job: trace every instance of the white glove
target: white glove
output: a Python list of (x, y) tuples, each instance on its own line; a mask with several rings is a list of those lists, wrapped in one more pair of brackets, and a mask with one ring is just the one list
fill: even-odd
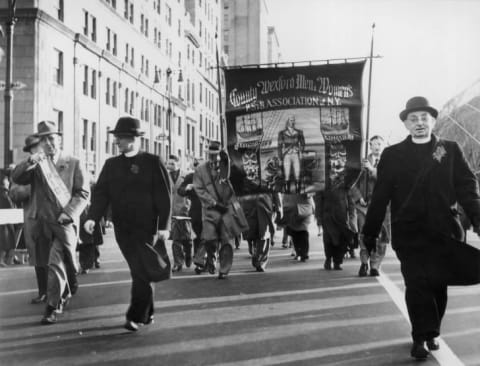
[(84, 224), (84, 230), (89, 234), (93, 234), (94, 229), (95, 225), (95, 221), (93, 220), (87, 220)]
[(170, 234), (170, 231), (168, 230), (158, 230), (158, 238), (165, 241), (166, 240), (167, 240)]

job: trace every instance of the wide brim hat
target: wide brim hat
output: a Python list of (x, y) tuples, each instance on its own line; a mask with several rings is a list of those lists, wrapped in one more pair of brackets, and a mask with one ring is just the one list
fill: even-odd
[(62, 135), (62, 134), (58, 129), (58, 128), (55, 122), (51, 121), (42, 121), (38, 123), (37, 128), (37, 133), (33, 136), (40, 137), (55, 134)]
[(118, 120), (114, 130), (110, 130), (109, 133), (116, 135), (141, 136), (142, 136), (146, 133), (140, 129), (140, 122), (138, 119), (130, 117), (122, 117), (118, 119)]
[(35, 147), (36, 146), (40, 143), (40, 139), (38, 136), (34, 135), (29, 135), (25, 140), (25, 146), (23, 147), (23, 151), (25, 152), (29, 152), (31, 148)]
[(407, 101), (406, 106), (404, 110), (400, 112), (399, 116), (402, 121), (406, 120), (409, 113), (413, 112), (422, 111), (426, 111), (432, 115), (432, 117), (437, 118), (438, 114), (438, 111), (430, 105), (429, 101), (425, 97), (417, 96), (412, 98)]

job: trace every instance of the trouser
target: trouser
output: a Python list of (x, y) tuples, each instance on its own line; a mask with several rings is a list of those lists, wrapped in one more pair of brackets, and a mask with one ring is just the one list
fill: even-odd
[(263, 239), (249, 240), (249, 246), (252, 245), (252, 265), (257, 269), (265, 269), (268, 261), (268, 256), (270, 248), (270, 240), (269, 238)]
[(293, 171), (294, 175), (296, 181), (299, 181), (300, 177), (300, 161), (299, 154), (297, 153), (287, 153), (286, 155), (285, 153), (283, 160), (283, 164), (285, 176), (285, 181), (289, 181), (290, 177), (291, 167), (293, 167)]
[(197, 252), (200, 245), (201, 241), (202, 225), (202, 221), (193, 220), (191, 221), (192, 225), (192, 228), (195, 234), (195, 238), (193, 241), (193, 252), (194, 256)]
[(190, 262), (192, 255), (192, 240), (188, 239), (181, 240), (173, 240), (172, 244), (172, 248), (173, 260), (175, 266), (183, 266), (185, 262)]
[(343, 259), (346, 252), (347, 248), (346, 240), (340, 240), (339, 242), (335, 242), (334, 238), (333, 238), (328, 230), (327, 231), (324, 225), (323, 236), (324, 251), (325, 253), (326, 261), (332, 261), (333, 259), (334, 264), (339, 265), (343, 263)]
[(94, 263), (96, 259), (96, 251), (98, 250), (96, 245), (87, 243), (83, 243), (78, 246), (79, 255), (79, 259), (80, 265), (82, 269), (92, 269), (94, 265)]
[(77, 267), (75, 254), (77, 242), (76, 233), (73, 224), (61, 225), (57, 223), (53, 223), (41, 221), (42, 235), (46, 238), (51, 238), (52, 244), (49, 252), (48, 267), (47, 292), (47, 305), (56, 308), (64, 298), (70, 296), (71, 292), (71, 286), (76, 284), (76, 277)]
[(126, 319), (139, 323), (148, 323), (154, 312), (154, 286), (149, 280), (138, 250), (139, 246), (147, 242), (152, 244), (153, 240), (153, 235), (131, 228), (126, 227), (121, 225), (115, 224), (114, 228), (115, 232), (115, 237), (122, 253), (128, 264), (132, 280), (130, 305), (126, 313)]
[(359, 240), (360, 254), (360, 259), (362, 264), (368, 264), (370, 260), (370, 268), (375, 269), (380, 269), (381, 263), (386, 253), (387, 243), (378, 241), (376, 247), (376, 252), (369, 254), (367, 249), (364, 244), (362, 240)]
[(309, 235), (308, 231), (296, 231), (289, 228), (287, 228), (288, 235), (290, 235), (295, 249), (296, 255), (303, 259), (307, 259), (308, 258), (309, 250)]
[(439, 283), (426, 273), (426, 264), (429, 259), (429, 252), (436, 249), (431, 247), (429, 248), (397, 250), (396, 254), (401, 264), (401, 270), (405, 284), (405, 298), (412, 329), (412, 337), (414, 341), (422, 341), (439, 336), (440, 332), (441, 322), (445, 313), (448, 297), (446, 285)]
[(35, 271), (38, 289), (38, 292), (39, 296), (46, 295), (47, 293), (48, 270), (48, 266), (35, 266)]

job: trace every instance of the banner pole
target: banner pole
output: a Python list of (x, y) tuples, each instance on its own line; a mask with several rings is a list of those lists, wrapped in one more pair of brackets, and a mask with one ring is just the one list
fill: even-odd
[(215, 33), (216, 47), (216, 59), (217, 79), (217, 83), (219, 102), (219, 111), (220, 125), (221, 145), (223, 149), (225, 147), (224, 143), (225, 139), (224, 133), (225, 135), (225, 122), (223, 112), (223, 104), (221, 88), (220, 75), (220, 70), (219, 55), (217, 37), (218, 39), (218, 35), (219, 34)]
[[(371, 91), (372, 69), (373, 60), (373, 56), (374, 36), (375, 23), (373, 23), (372, 26), (371, 47), (370, 52), (369, 77), (368, 84), (367, 109), (366, 123), (365, 136), (365, 154), (364, 158), (367, 159), (369, 150), (370, 118), (370, 113)], [(365, 172), (364, 177), (365, 182), (364, 183), (364, 192), (362, 192), (367, 201), (368, 183), (368, 172)]]

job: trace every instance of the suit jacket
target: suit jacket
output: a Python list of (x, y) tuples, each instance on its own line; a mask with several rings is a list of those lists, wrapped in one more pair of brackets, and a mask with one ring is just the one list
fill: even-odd
[(130, 159), (122, 155), (110, 158), (105, 162), (93, 191), (92, 204), (89, 210), (88, 218), (98, 222), (105, 213), (110, 204), (114, 224), (126, 228), (132, 228), (143, 232), (148, 235), (153, 234), (158, 230), (169, 230), (171, 211), (171, 185), (169, 175), (164, 165), (158, 156), (144, 152), (140, 152)]
[(55, 166), (58, 173), (71, 195), (71, 199), (66, 206), (62, 208), (49, 188), (38, 165), (32, 166), (26, 159), (17, 165), (12, 173), (12, 178), (15, 183), (23, 185), (31, 184), (31, 205), (29, 209), (29, 217), (35, 219), (42, 219), (48, 222), (56, 222), (60, 214), (63, 212), (70, 216), (78, 228), (79, 216), (85, 208), (88, 202), (90, 191), (88, 175), (80, 162), (77, 158), (67, 155), (61, 152)]
[[(410, 137), (399, 143), (386, 148), (383, 152), (377, 170), (377, 179), (363, 229), (363, 234), (375, 237), (379, 234), (388, 204), (391, 202), (392, 246), (396, 249), (415, 243), (413, 239), (427, 235), (439, 234), (460, 239), (463, 233), (456, 210), (456, 204), (460, 203), (476, 228), (480, 225), (480, 198), (477, 181), (457, 143), (452, 141), (448, 141), (432, 136), (432, 141), (428, 148), (428, 153), (423, 162), (414, 161), (417, 157), (411, 152), (416, 148)], [(426, 176), (420, 182), (418, 176), (422, 174)]]

